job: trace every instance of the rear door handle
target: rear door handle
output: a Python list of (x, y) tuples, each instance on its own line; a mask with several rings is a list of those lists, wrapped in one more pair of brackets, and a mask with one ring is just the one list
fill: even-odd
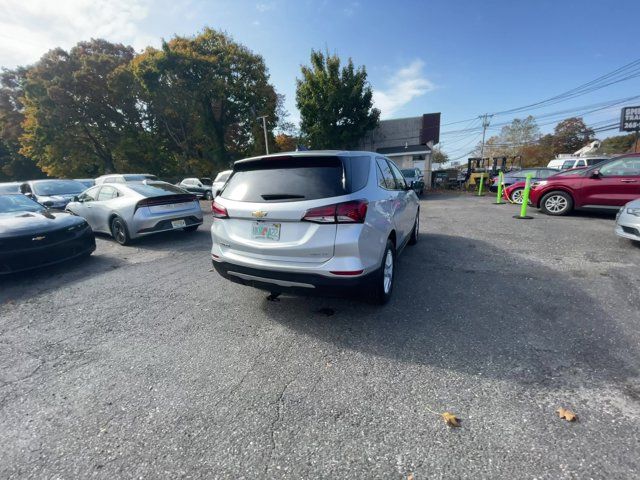
[(622, 179), (621, 182), (624, 183), (637, 183), (637, 180), (633, 179)]

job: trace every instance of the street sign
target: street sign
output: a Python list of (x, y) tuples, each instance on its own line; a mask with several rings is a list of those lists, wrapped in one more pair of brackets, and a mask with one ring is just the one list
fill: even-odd
[(624, 107), (621, 112), (620, 131), (631, 132), (640, 130), (640, 106), (634, 106), (632, 107)]

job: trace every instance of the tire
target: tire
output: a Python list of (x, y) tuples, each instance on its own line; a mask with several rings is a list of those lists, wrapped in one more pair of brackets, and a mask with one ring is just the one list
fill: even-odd
[(572, 211), (573, 207), (573, 199), (569, 194), (562, 191), (553, 191), (543, 196), (543, 197), (540, 203), (540, 209), (546, 214), (554, 216), (561, 216), (566, 215)]
[(413, 245), (417, 244), (419, 235), (419, 210), (414, 223), (414, 226), (411, 232), (411, 235), (408, 242), (409, 245)]
[(396, 255), (395, 248), (391, 240), (388, 240), (383, 254), (379, 273), (376, 277), (373, 291), (373, 300), (376, 304), (381, 305), (387, 304), (392, 295), (395, 276), (395, 261)]
[(126, 223), (122, 218), (117, 216), (112, 219), (111, 224), (111, 234), (115, 241), (121, 245), (128, 245), (131, 241)]
[(183, 231), (186, 232), (193, 232), (197, 230), (199, 226), (200, 225), (193, 225), (183, 228)]
[(213, 195), (211, 191), (207, 191), (205, 195), (206, 200), (213, 200)]
[(524, 189), (520, 188), (516, 188), (518, 189), (513, 190), (510, 195), (510, 200), (514, 203), (518, 204), (522, 204), (523, 196)]

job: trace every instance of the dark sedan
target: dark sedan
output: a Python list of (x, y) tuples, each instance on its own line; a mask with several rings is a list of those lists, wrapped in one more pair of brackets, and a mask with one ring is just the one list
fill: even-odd
[(45, 179), (25, 182), (21, 185), (20, 189), (22, 193), (45, 206), (56, 209), (63, 210), (72, 199), (86, 189), (85, 185), (75, 180), (55, 179)]
[(96, 248), (94, 233), (88, 224), (84, 219), (68, 213), (54, 212), (22, 194), (0, 195), (0, 275), (50, 265), (84, 255), (90, 255)]
[[(530, 168), (511, 171), (504, 174), (504, 187), (507, 187), (518, 182), (525, 181), (528, 174), (532, 176), (531, 182), (543, 180), (552, 175), (559, 173), (559, 170), (551, 168), (541, 167), (539, 168)], [(498, 175), (492, 178), (492, 183), (490, 186), (490, 190), (494, 192), (497, 191), (498, 183)]]

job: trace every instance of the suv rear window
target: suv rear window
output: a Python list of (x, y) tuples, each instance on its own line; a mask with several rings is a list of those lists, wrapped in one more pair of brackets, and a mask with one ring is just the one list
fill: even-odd
[(222, 197), (231, 200), (249, 202), (280, 202), (313, 200), (344, 195), (363, 188), (367, 183), (369, 167), (368, 157), (308, 156), (295, 157), (285, 156), (243, 161), (236, 163), (233, 173), (221, 193)]

